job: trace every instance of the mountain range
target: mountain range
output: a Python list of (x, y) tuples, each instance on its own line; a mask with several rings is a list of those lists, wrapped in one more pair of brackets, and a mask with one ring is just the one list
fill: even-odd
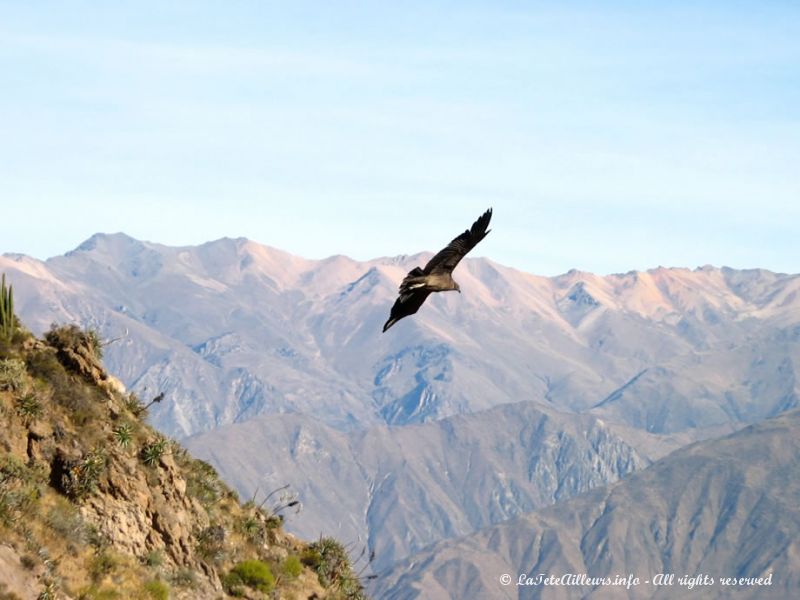
[(233, 486), (249, 498), (289, 483), (308, 508), (296, 524), (290, 517), (288, 528), (311, 539), (323, 533), (354, 542), (360, 539), (375, 554), (374, 569), (385, 569), (395, 561), (439, 540), (466, 534), (614, 481), (649, 463), (597, 418), (587, 415), (568, 415), (528, 402), (500, 406), (479, 413), (402, 427), (379, 426), (344, 433), (301, 415), (261, 416), (187, 439), (191, 452), (215, 465)]
[(404, 273), (429, 259), (429, 253), (359, 262), (342, 256), (310, 261), (245, 239), (223, 239), (192, 247), (172, 247), (136, 240), (123, 234), (97, 234), (65, 255), (41, 261), (23, 255), (3, 254), (0, 267), (15, 285), (19, 316), (38, 333), (54, 322), (78, 322), (101, 332), (107, 368), (146, 401), (163, 392), (166, 400), (151, 407), (151, 422), (166, 433), (185, 440), (194, 453), (211, 461), (242, 494), (266, 493), (289, 482), (306, 506), (297, 532), (308, 537), (329, 532), (375, 551), (375, 572), (405, 564), (407, 571), (426, 546), (488, 531), (520, 515), (552, 510), (627, 481), (634, 471), (649, 472), (676, 449), (695, 441), (723, 436), (797, 407), (800, 388), (795, 374), (800, 358), (800, 276), (760, 270), (663, 268), (603, 276), (573, 270), (557, 277), (534, 276), (481, 258), (465, 259), (456, 272), (463, 294), (435, 294), (417, 314), (380, 333)]
[[(419, 598), (546, 598), (550, 599), (607, 598), (781, 598), (795, 597), (800, 584), (800, 409), (748, 427), (723, 438), (696, 443), (679, 450), (622, 481), (546, 509), (510, 520), (461, 539), (444, 541), (394, 566), (390, 573), (382, 575), (374, 591), (376, 597), (392, 600)], [(613, 580), (634, 576), (640, 579), (638, 585), (518, 585), (522, 574), (536, 582), (541, 573), (559, 579), (569, 573)], [(505, 574), (513, 574), (506, 586), (499, 579)], [(673, 580), (656, 576), (673, 574)]]

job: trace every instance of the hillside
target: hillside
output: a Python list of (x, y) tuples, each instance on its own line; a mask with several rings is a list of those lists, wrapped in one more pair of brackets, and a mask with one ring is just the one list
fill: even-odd
[(231, 596), (253, 598), (362, 598), (361, 585), (351, 570), (343, 546), (328, 538), (309, 545), (282, 531), (283, 507), (258, 495), (244, 505), (208, 464), (191, 457), (178, 443), (159, 434), (146, 423), (147, 407), (102, 368), (100, 339), (71, 325), (51, 329), (41, 341), (15, 324), (11, 336), (0, 335), (0, 586), (0, 597), (5, 599), (220, 598)]
[[(571, 598), (792, 598), (800, 586), (800, 410), (794, 410), (717, 440), (701, 442), (677, 451), (624, 480), (544, 510), (525, 515), (458, 540), (443, 542), (405, 560), (377, 580), (375, 596), (388, 600), (479, 598), (491, 599), (524, 598), (566, 599)], [(643, 581), (629, 591), (620, 588), (583, 586), (516, 586), (518, 574), (542, 574), (560, 576), (565, 572), (600, 577), (633, 574)], [(766, 577), (772, 573), (771, 585), (723, 586), (719, 578)], [(687, 589), (677, 579), (702, 574), (715, 578), (715, 584)], [(675, 573), (674, 585), (657, 587), (643, 582), (659, 573)], [(513, 574), (514, 584), (502, 586), (498, 578), (505, 573)]]
[[(341, 539), (364, 539), (375, 554), (373, 568), (379, 570), (440, 539), (463, 535), (620, 479), (648, 464), (635, 450), (595, 417), (570, 415), (530, 402), (500, 406), (481, 413), (447, 418), (434, 422), (398, 428), (382, 426), (363, 431), (342, 432), (300, 415), (261, 416), (185, 440), (188, 447), (227, 475), (230, 483), (247, 496), (259, 486), (265, 490), (289, 482), (308, 508), (302, 520), (289, 519), (287, 526), (300, 535), (313, 538), (323, 532)], [(266, 454), (277, 458), (267, 466), (261, 457)]]

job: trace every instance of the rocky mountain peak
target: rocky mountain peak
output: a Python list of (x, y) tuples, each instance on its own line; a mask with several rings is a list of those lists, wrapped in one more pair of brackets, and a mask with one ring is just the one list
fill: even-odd
[(76, 247), (72, 252), (90, 252), (94, 251), (107, 252), (112, 249), (120, 250), (118, 249), (126, 250), (134, 247), (144, 245), (142, 242), (122, 232), (114, 233), (96, 233)]

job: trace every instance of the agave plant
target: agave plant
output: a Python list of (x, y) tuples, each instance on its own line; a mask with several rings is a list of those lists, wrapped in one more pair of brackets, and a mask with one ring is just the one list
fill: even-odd
[(142, 448), (141, 455), (142, 461), (149, 466), (155, 466), (164, 454), (167, 448), (168, 440), (164, 438), (162, 438), (157, 441), (147, 445)]
[(121, 424), (114, 428), (113, 432), (118, 445), (123, 448), (128, 448), (132, 440), (132, 436), (133, 428), (131, 424), (126, 422)]
[(30, 393), (18, 399), (16, 403), (16, 413), (21, 416), (27, 424), (41, 416), (43, 409), (42, 405), (38, 397), (34, 394)]

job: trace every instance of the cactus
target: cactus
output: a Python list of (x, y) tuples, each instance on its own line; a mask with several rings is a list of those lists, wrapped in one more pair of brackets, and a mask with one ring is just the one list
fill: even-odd
[(0, 285), (0, 337), (9, 340), (12, 338), (15, 328), (15, 318), (13, 310), (13, 286), (6, 287), (6, 278), (4, 273)]

